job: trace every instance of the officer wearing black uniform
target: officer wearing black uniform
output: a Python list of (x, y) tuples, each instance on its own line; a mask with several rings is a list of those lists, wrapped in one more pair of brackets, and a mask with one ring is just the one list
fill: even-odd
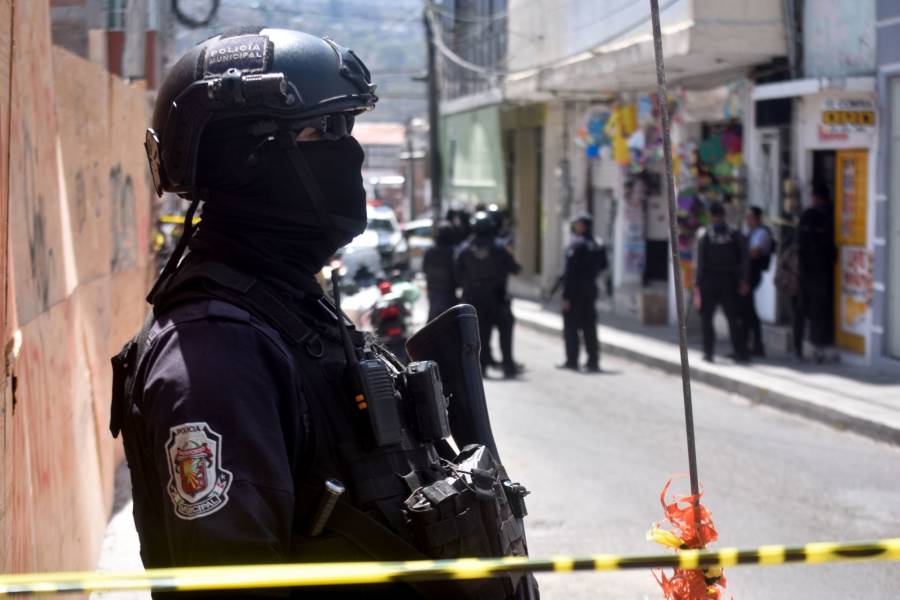
[(749, 264), (746, 244), (740, 232), (730, 227), (724, 220), (724, 206), (714, 201), (709, 210), (711, 221), (699, 238), (697, 250), (695, 290), (694, 304), (698, 305), (701, 313), (704, 359), (712, 362), (715, 343), (713, 320), (717, 306), (722, 305), (727, 320), (733, 351), (732, 358), (738, 362), (749, 361), (742, 325), (738, 318), (739, 297), (749, 293)]
[(510, 253), (496, 238), (496, 224), (493, 218), (484, 211), (479, 211), (472, 218), (473, 237), (463, 245), (457, 256), (456, 270), (463, 294), (462, 301), (474, 305), (478, 312), (482, 351), (481, 356), (482, 366), (485, 371), (490, 364), (490, 340), (492, 328), (496, 326), (499, 332), (503, 374), (508, 378), (515, 377), (520, 369), (513, 359), (512, 344), (513, 317), (507, 287), (509, 275), (519, 273), (521, 267)]
[[(265, 28), (222, 33), (193, 48), (175, 65), (160, 89), (146, 145), (157, 192), (175, 192), (191, 200), (185, 234), (150, 294), (153, 308), (141, 333), (113, 359), (114, 385), (110, 429), (122, 434), (133, 487), (134, 516), (145, 567), (265, 563), (449, 558), (454, 554), (525, 554), (521, 507), (513, 510), (513, 494), (489, 477), (482, 491), (496, 499), (492, 512), (464, 502), (465, 486), (457, 486), (446, 461), (475, 461), (490, 473), (506, 473), (482, 446), (469, 445), (456, 457), (444, 439), (450, 434), (446, 402), (432, 361), (407, 368), (348, 324), (337, 306), (324, 295), (314, 276), (332, 255), (367, 227), (361, 171), (364, 151), (350, 135), (355, 116), (374, 107), (376, 99), (368, 70), (354, 53), (332, 41), (293, 31)], [(360, 589), (348, 586), (304, 591), (303, 597), (448, 598), (504, 598), (535, 591), (528, 578), (463, 584), (388, 584)], [(201, 224), (190, 226), (200, 200), (204, 202)], [(422, 495), (440, 485), (443, 494)], [(468, 514), (479, 515), (477, 531)]]
[(445, 220), (438, 224), (434, 244), (426, 250), (423, 259), (423, 269), (426, 281), (429, 306), (428, 321), (432, 320), (446, 310), (458, 303), (457, 292), (458, 285), (455, 274), (454, 258), (455, 250), (454, 239), (455, 235), (454, 226)]
[(572, 238), (565, 252), (565, 267), (562, 279), (562, 304), (566, 360), (561, 367), (578, 371), (579, 332), (583, 338), (588, 360), (585, 367), (588, 372), (599, 372), (599, 347), (597, 335), (597, 323), (596, 302), (598, 291), (596, 279), (607, 266), (606, 249), (593, 237), (593, 219), (588, 213), (577, 216), (571, 223)]

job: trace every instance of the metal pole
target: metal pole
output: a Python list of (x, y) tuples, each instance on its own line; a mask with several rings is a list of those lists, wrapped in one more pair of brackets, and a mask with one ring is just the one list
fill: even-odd
[(414, 147), (412, 138), (413, 134), (413, 118), (408, 118), (406, 124), (405, 138), (406, 146), (406, 160), (405, 171), (407, 179), (405, 188), (405, 206), (404, 211), (406, 222), (411, 221), (416, 217), (415, 194), (415, 176)]
[[(662, 37), (660, 25), (658, 0), (650, 0), (652, 25), (658, 87), (658, 97), (660, 112), (666, 175), (666, 188), (668, 200), (669, 226), (669, 238), (675, 287), (682, 381), (691, 491), (696, 499), (699, 495), (699, 491), (690, 380), (690, 370), (687, 347), (687, 328), (685, 314), (683, 276), (678, 254), (677, 235), (676, 206), (670, 132), (670, 123), (664, 62), (662, 48)], [(699, 498), (694, 505), (697, 512), (696, 522), (699, 527)]]
[(441, 218), (443, 212), (442, 201), (442, 164), (440, 152), (439, 121), (439, 113), (438, 109), (439, 95), (435, 40), (429, 12), (431, 4), (429, 0), (426, 4), (423, 14), (423, 19), (426, 33), (427, 51), (427, 89), (428, 105), (430, 173), (431, 197), (433, 220), (436, 225)]

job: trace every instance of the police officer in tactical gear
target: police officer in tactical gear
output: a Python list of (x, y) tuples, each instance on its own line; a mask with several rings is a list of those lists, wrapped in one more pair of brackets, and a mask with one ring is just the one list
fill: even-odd
[(559, 367), (578, 371), (579, 333), (583, 337), (587, 358), (585, 369), (589, 372), (599, 372), (599, 347), (597, 335), (597, 322), (596, 303), (598, 291), (596, 280), (600, 273), (607, 268), (606, 248), (593, 237), (593, 218), (588, 214), (579, 214), (571, 222), (572, 238), (565, 252), (565, 266), (562, 278), (562, 305), (566, 361)]
[[(175, 192), (190, 200), (185, 235), (148, 296), (153, 308), (141, 332), (113, 360), (114, 385), (110, 427), (113, 435), (122, 434), (133, 487), (135, 521), (145, 567), (262, 563), (450, 558), (459, 555), (525, 555), (523, 488), (510, 483), (494, 449), (469, 441), (457, 455), (445, 438), (461, 429), (452, 409), (449, 416), (437, 363), (422, 359), (407, 367), (349, 324), (337, 304), (324, 295), (314, 276), (336, 251), (367, 227), (362, 173), (363, 150), (350, 134), (356, 115), (373, 108), (377, 99), (368, 71), (356, 54), (332, 41), (293, 31), (265, 28), (225, 32), (194, 47), (176, 64), (160, 89), (146, 146), (157, 191)], [(533, 578), (512, 576), (469, 583), (441, 582), (283, 591), (282, 596), (406, 598), (534, 598)], [(192, 216), (202, 199), (202, 223), (192, 228)], [(479, 481), (465, 480), (463, 473), (479, 473)]]
[(482, 351), (481, 355), (482, 367), (485, 372), (490, 364), (490, 340), (492, 328), (496, 326), (499, 332), (503, 375), (507, 378), (515, 377), (521, 368), (514, 362), (512, 349), (513, 317), (507, 287), (509, 275), (518, 273), (521, 268), (509, 251), (496, 238), (496, 222), (487, 212), (479, 211), (471, 219), (473, 235), (461, 248), (456, 258), (456, 273), (462, 289), (462, 301), (474, 306), (478, 312)]
[(741, 233), (728, 225), (724, 220), (725, 213), (723, 205), (715, 201), (709, 208), (711, 221), (698, 240), (695, 272), (694, 303), (701, 313), (704, 359), (712, 363), (715, 344), (713, 320), (716, 308), (721, 304), (727, 320), (733, 352), (731, 356), (736, 362), (747, 362), (749, 358), (744, 339), (744, 332), (739, 317), (739, 298), (749, 293), (749, 264), (746, 244)]
[(446, 310), (458, 303), (457, 292), (458, 285), (455, 274), (454, 257), (455, 252), (454, 241), (455, 232), (452, 224), (447, 221), (443, 221), (438, 224), (433, 245), (426, 250), (423, 259), (423, 269), (426, 281), (429, 306), (428, 321), (431, 321)]

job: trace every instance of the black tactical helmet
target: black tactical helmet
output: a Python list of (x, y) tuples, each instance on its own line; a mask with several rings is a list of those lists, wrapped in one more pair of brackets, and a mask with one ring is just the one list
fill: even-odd
[(496, 223), (493, 217), (485, 211), (477, 211), (471, 219), (470, 223), (473, 233), (477, 236), (483, 236), (495, 233)]
[(593, 227), (593, 217), (590, 213), (584, 212), (580, 212), (575, 215), (570, 221), (570, 225), (574, 227), (574, 224), (579, 222), (584, 224), (588, 233), (592, 233)]
[(196, 46), (176, 63), (159, 89), (151, 128), (147, 132), (145, 144), (157, 193), (168, 191), (188, 196), (194, 191), (198, 148), (203, 131), (211, 122), (236, 119), (254, 135), (270, 135), (280, 130), (300, 131), (306, 128), (316, 128), (328, 139), (337, 139), (350, 134), (355, 115), (373, 108), (377, 100), (369, 71), (354, 53), (330, 40), (291, 30), (266, 28), (244, 29), (220, 34)]

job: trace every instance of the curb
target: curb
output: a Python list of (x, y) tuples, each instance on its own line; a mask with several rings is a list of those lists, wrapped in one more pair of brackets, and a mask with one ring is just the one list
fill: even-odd
[[(691, 381), (698, 381), (724, 391), (736, 394), (755, 402), (822, 423), (840, 430), (846, 430), (876, 440), (900, 446), (900, 428), (872, 420), (813, 402), (798, 396), (742, 381), (692, 365), (691, 370)], [(680, 360), (668, 360), (642, 352), (626, 346), (604, 341), (602, 335), (600, 341), (601, 352), (645, 365), (672, 374), (681, 376)], [(517, 314), (515, 320), (534, 331), (557, 336), (561, 335), (561, 329)]]

